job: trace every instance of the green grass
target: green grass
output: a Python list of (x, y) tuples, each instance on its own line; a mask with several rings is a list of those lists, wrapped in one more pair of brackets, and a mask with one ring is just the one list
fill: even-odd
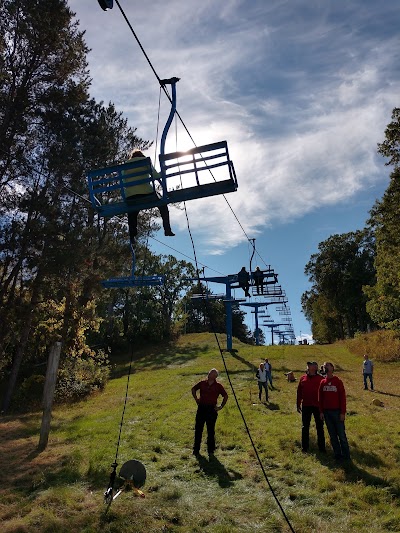
[[(183, 336), (176, 344), (164, 348), (148, 348), (136, 354), (119, 449), (119, 465), (130, 459), (142, 460), (147, 470), (144, 500), (127, 491), (115, 500), (106, 515), (103, 497), (115, 455), (126, 385), (127, 361), (120, 359), (105, 390), (80, 403), (55, 407), (48, 448), (39, 455), (36, 450), (39, 437), (41, 413), (2, 417), (0, 424), (0, 463), (3, 476), (0, 503), (1, 532), (121, 532), (125, 533), (178, 532), (288, 532), (289, 528), (268, 486), (251, 445), (229, 386), (218, 349), (211, 334)], [(296, 532), (400, 532), (400, 421), (399, 363), (375, 363), (376, 392), (363, 391), (360, 357), (350, 354), (345, 345), (252, 347), (236, 342), (237, 355), (224, 354), (238, 400), (270, 483)], [(316, 452), (315, 430), (311, 429), (311, 454), (303, 455), (300, 449), (301, 420), (295, 408), (296, 384), (286, 383), (284, 372), (292, 369), (298, 379), (309, 359), (319, 361), (330, 360), (335, 364), (348, 392), (348, 412), (346, 426), (353, 462), (350, 466), (336, 466), (330, 449), (325, 457)], [(191, 386), (215, 366), (221, 370), (220, 379), (230, 395), (226, 408), (220, 412), (216, 430), (218, 447), (214, 461), (205, 455), (197, 461), (191, 454), (196, 406), (190, 392)], [(272, 361), (275, 390), (270, 392), (270, 405), (259, 404), (252, 365), (257, 366), (266, 355)], [(384, 408), (370, 404), (375, 396), (384, 402)]]

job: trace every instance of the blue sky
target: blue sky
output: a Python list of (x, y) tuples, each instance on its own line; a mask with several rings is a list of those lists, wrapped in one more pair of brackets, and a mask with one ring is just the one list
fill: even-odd
[[(160, 78), (178, 77), (178, 109), (197, 145), (227, 140), (239, 183), (239, 191), (226, 196), (249, 237), (255, 238), (258, 254), (279, 273), (279, 280), (288, 295), (296, 336), (309, 337), (311, 329), (301, 312), (300, 297), (309, 286), (303, 268), (320, 242), (333, 234), (361, 229), (375, 200), (382, 195), (388, 183), (389, 170), (376, 152), (376, 145), (384, 139), (384, 130), (391, 117), (392, 108), (400, 106), (400, 71), (399, 4), (397, 0), (296, 0), (157, 0), (144, 3), (119, 0)], [(142, 138), (154, 140), (156, 136), (159, 90), (158, 83), (116, 5), (113, 10), (103, 12), (96, 1), (70, 0), (91, 51), (88, 58), (92, 81), (91, 93), (98, 100), (113, 101)], [(187, 202), (189, 219), (199, 261), (208, 266), (207, 275), (235, 273), (249, 262), (250, 250), (246, 238), (222, 196)], [(184, 212), (171, 208), (171, 219), (176, 238), (165, 238), (161, 232), (150, 245), (156, 253), (170, 253), (169, 245), (193, 258)], [(174, 132), (167, 141), (167, 152), (192, 148), (190, 140), (178, 123), (177, 146)], [(170, 107), (164, 97), (161, 107), (161, 125), (165, 122)], [(252, 262), (263, 267), (263, 262), (259, 259)], [(147, 154), (154, 159), (154, 149)], [(219, 293), (219, 287), (209, 287)], [(247, 324), (253, 325), (250, 315)]]

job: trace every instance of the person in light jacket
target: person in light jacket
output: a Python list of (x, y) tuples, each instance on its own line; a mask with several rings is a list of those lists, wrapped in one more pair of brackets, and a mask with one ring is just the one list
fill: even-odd
[(258, 368), (256, 373), (256, 377), (258, 381), (259, 395), (259, 401), (261, 401), (262, 395), (262, 390), (264, 389), (265, 390), (266, 402), (268, 402), (268, 391), (267, 378), (267, 374), (264, 363), (260, 363), (259, 368)]
[(374, 366), (373, 361), (368, 358), (370, 357), (366, 354), (365, 353), (362, 368), (363, 377), (364, 385), (364, 389), (368, 391), (367, 380), (369, 378), (371, 391), (375, 390), (374, 389), (373, 380), (373, 372)]

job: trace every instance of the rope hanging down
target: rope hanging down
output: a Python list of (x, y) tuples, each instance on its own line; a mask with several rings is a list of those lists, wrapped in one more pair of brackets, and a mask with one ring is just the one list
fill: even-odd
[[(133, 350), (131, 345), (130, 348), (130, 360), (125, 393), (124, 403), (120, 421), (118, 438), (117, 442), (114, 462), (111, 465), (112, 469), (108, 486), (104, 494), (104, 499), (108, 506), (106, 512), (107, 512), (112, 502), (113, 498), (114, 487), (116, 476), (116, 469), (118, 465), (118, 458), (122, 432), (128, 398), (130, 381), (130, 377), (132, 373), (133, 359)], [(145, 254), (142, 269), (141, 278), (144, 278), (145, 269), (149, 250), (148, 245), (151, 223), (151, 218), (150, 216), (146, 233), (147, 237), (145, 248)], [(137, 309), (138, 307), (138, 322), (141, 323), (140, 317), (143, 307), (141, 304), (141, 300), (143, 297), (143, 291), (139, 289), (139, 295)]]
[(249, 428), (234, 389), (224, 355), (224, 351), (221, 347), (209, 308), (209, 303), (200, 283), (199, 272), (196, 264), (196, 271), (198, 278), (199, 287), (201, 291), (202, 297), (212, 330), (214, 336), (219, 349), (222, 361), (235, 402), (241, 417), (252, 447), (257, 459), (259, 465), (269, 488), (280, 510), (292, 533), (296, 533), (288, 518), (270, 482), (254, 442)]

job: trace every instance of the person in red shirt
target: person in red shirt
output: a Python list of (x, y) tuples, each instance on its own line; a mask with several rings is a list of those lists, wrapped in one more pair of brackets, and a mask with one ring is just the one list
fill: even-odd
[(307, 364), (307, 372), (300, 378), (297, 390), (297, 411), (302, 414), (302, 451), (307, 452), (309, 448), (309, 432), (312, 415), (314, 418), (316, 427), (318, 447), (323, 454), (326, 450), (325, 445), (325, 437), (323, 423), (320, 416), (318, 397), (319, 386), (323, 377), (317, 373), (318, 363), (309, 361)]
[(319, 388), (319, 404), (321, 420), (325, 421), (336, 460), (350, 460), (350, 455), (349, 447), (345, 431), (346, 399), (345, 389), (342, 381), (337, 377), (333, 375), (334, 369), (334, 364), (325, 361), (324, 365), (326, 376), (321, 382)]
[[(204, 425), (205, 423), (207, 427), (207, 447), (209, 455), (213, 455), (215, 448), (215, 426), (218, 415), (218, 411), (224, 407), (228, 399), (228, 395), (223, 386), (217, 381), (218, 371), (214, 368), (208, 372), (207, 379), (200, 381), (192, 387), (192, 394), (198, 406), (195, 423), (195, 434), (193, 450), (194, 455), (199, 455)], [(223, 398), (221, 405), (217, 406), (218, 398), (221, 394)], [(199, 397), (196, 391), (200, 391)]]

